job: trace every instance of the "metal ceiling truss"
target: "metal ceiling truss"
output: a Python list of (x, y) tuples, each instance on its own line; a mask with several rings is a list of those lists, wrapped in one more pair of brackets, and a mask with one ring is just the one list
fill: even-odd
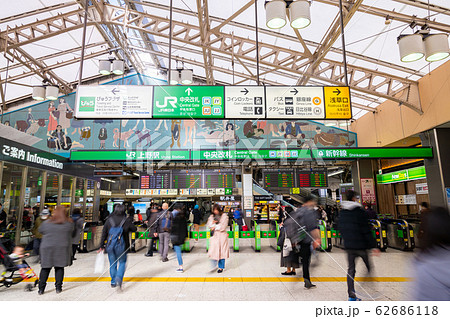
[[(421, 113), (417, 82), (376, 71), (349, 65), (350, 87), (354, 90), (386, 99), (392, 100), (409, 107)], [(310, 56), (306, 53), (264, 43), (259, 43), (260, 65), (284, 71), (297, 73), (299, 77), (305, 75), (317, 80), (336, 85), (342, 85), (344, 73), (342, 63), (325, 59), (319, 64), (315, 72), (302, 72), (302, 68), (308, 65)], [(202, 50), (206, 49), (223, 54), (231, 55), (246, 62), (255, 62), (256, 45), (254, 40), (248, 39), (225, 33), (215, 30), (215, 32), (208, 31), (207, 41), (202, 43), (200, 27), (177, 21), (173, 21), (174, 29), (172, 40), (195, 46)], [(106, 25), (110, 30), (115, 26), (128, 30), (127, 28), (145, 32), (156, 36), (169, 38), (169, 19), (103, 3), (99, 0), (95, 0), (89, 10), (90, 19), (87, 24), (95, 24)], [(2, 49), (11, 50), (25, 44), (82, 27), (82, 20), (83, 10), (76, 10), (33, 23), (8, 29), (1, 33), (0, 37), (4, 40)], [(125, 35), (122, 34), (125, 41), (121, 42), (116, 33), (115, 37), (120, 46), (129, 50)], [(214, 69), (212, 63), (210, 68)], [(135, 68), (138, 72), (142, 70)]]
[(211, 51), (207, 44), (209, 43), (210, 39), (210, 26), (208, 8), (208, 0), (196, 0), (197, 8), (199, 25), (200, 35), (200, 39), (202, 46), (202, 51), (204, 63), (204, 67), (207, 81), (207, 84), (212, 85), (215, 83), (211, 67), (214, 63), (213, 62)]

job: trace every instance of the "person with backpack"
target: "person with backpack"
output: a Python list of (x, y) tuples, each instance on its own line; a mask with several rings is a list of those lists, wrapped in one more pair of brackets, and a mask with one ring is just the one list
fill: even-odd
[(175, 207), (174, 212), (176, 209), (177, 213), (173, 220), (171, 231), (171, 236), (170, 234), (172, 244), (177, 256), (179, 266), (176, 271), (183, 273), (182, 247), (183, 243), (184, 245), (185, 240), (188, 235), (187, 230), (187, 223), (184, 212), (184, 209), (181, 209), (178, 203)]
[(167, 258), (168, 254), (170, 237), (171, 223), (172, 225), (173, 216), (171, 212), (169, 211), (169, 207), (168, 203), (163, 203), (162, 207), (162, 211), (158, 220), (158, 232), (160, 252), (162, 262), (166, 262), (170, 260)]
[(137, 231), (137, 227), (132, 222), (126, 215), (126, 209), (124, 205), (117, 205), (114, 210), (113, 214), (108, 218), (103, 228), (103, 231), (101, 239), (101, 246), (100, 250), (106, 250), (110, 264), (111, 287), (113, 288), (117, 287), (121, 289), (126, 266), (127, 256), (130, 246), (129, 233)]
[(311, 196), (307, 196), (304, 200), (304, 204), (294, 212), (290, 218), (284, 221), (284, 225), (286, 228), (286, 235), (290, 240), (293, 248), (298, 254), (302, 262), (304, 285), (305, 289), (315, 288), (317, 286), (311, 283), (309, 268), (311, 261), (311, 248), (316, 249), (320, 244), (320, 233), (318, 227), (318, 221), (317, 214), (314, 208), (317, 202), (315, 197)]

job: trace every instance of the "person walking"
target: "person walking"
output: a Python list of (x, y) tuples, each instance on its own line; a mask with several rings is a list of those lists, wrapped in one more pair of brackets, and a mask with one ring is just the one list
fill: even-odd
[(172, 213), (169, 211), (169, 207), (168, 203), (163, 203), (162, 207), (162, 211), (158, 219), (158, 232), (160, 252), (162, 262), (166, 262), (170, 260), (167, 258), (168, 254), (170, 237), (171, 222), (172, 224), (173, 217)]
[(424, 301), (450, 301), (450, 295), (450, 218), (449, 211), (440, 207), (430, 209), (427, 213), (425, 226), (423, 230), (423, 236), (421, 239), (421, 250), (415, 259), (413, 267), (414, 279), (411, 290), (411, 300)]
[(177, 272), (183, 272), (182, 247), (188, 234), (187, 233), (187, 222), (185, 217), (184, 210), (179, 207), (175, 206), (175, 210), (178, 212), (174, 218), (171, 229), (171, 236), (170, 234), (172, 244), (177, 256), (178, 264)]
[(340, 203), (342, 208), (339, 215), (338, 227), (344, 242), (344, 249), (346, 250), (348, 263), (347, 277), (348, 299), (350, 301), (360, 301), (361, 299), (356, 296), (354, 285), (354, 279), (356, 272), (355, 263), (356, 257), (361, 257), (369, 273), (370, 273), (371, 269), (369, 258), (368, 250), (372, 248), (375, 255), (379, 255), (379, 250), (375, 248), (376, 246), (376, 242), (371, 230), (368, 216), (361, 204), (357, 202), (357, 193), (349, 189), (346, 194), (347, 200)]
[(147, 218), (146, 225), (147, 223), (148, 230), (151, 237), (149, 240), (149, 244), (147, 253), (144, 255), (147, 257), (152, 257), (153, 255), (153, 246), (158, 236), (158, 218), (160, 213), (156, 206), (151, 207), (153, 208), (148, 208), (146, 212)]
[(108, 254), (108, 258), (110, 265), (111, 287), (121, 289), (124, 275), (126, 267), (127, 255), (130, 245), (129, 232), (134, 232), (138, 229), (126, 215), (126, 210), (125, 206), (120, 204), (116, 206), (112, 215), (107, 220), (103, 228), (101, 240), (101, 250), (106, 250)]
[[(201, 221), (201, 213), (199, 209), (199, 205), (195, 205), (193, 211), (192, 210), (193, 218), (193, 222), (194, 230), (195, 232), (199, 232), (199, 229)], [(194, 240), (197, 241), (198, 241), (198, 237)]]
[(79, 208), (75, 208), (72, 212), (72, 218), (74, 225), (74, 227), (72, 235), (72, 260), (76, 260), (75, 256), (80, 240), (80, 235), (81, 235), (84, 223), (84, 220), (81, 215), (81, 211)]
[(1, 202), (0, 204), (0, 231), (5, 230), (7, 226), (7, 213), (3, 210), (3, 206)]
[(39, 263), (40, 260), (39, 255), (40, 246), (42, 239), (42, 235), (39, 231), (39, 228), (43, 222), (49, 218), (50, 214), (49, 210), (47, 209), (43, 209), (38, 218), (36, 219), (32, 229), (33, 241), (33, 254), (37, 256), (35, 262)]
[(233, 217), (236, 223), (239, 227), (239, 230), (242, 231), (243, 223), (242, 215), (239, 207), (237, 207), (234, 212), (233, 215)]
[(292, 244), (293, 249), (298, 253), (302, 263), (304, 284), (305, 289), (315, 288), (317, 285), (312, 284), (310, 278), (310, 273), (309, 269), (311, 261), (311, 248), (316, 249), (320, 244), (320, 233), (318, 229), (318, 222), (317, 213), (314, 209), (317, 202), (314, 196), (307, 196), (304, 200), (304, 204), (293, 213), (290, 218), (285, 220), (284, 225), (286, 228), (286, 233)]
[[(278, 240), (277, 245), (281, 247), (281, 254), (280, 267), (286, 267), (286, 271), (280, 274), (288, 276), (292, 275), (296, 275), (296, 269), (300, 268), (299, 261), (299, 256), (297, 252), (292, 249), (286, 257), (283, 250), (286, 237), (286, 230), (283, 223), (280, 226), (280, 234)], [(293, 213), (293, 207), (287, 206), (285, 210), (286, 212), (286, 220), (290, 219)]]
[(41, 269), (40, 273), (38, 294), (41, 295), (44, 293), (51, 268), (55, 268), (55, 282), (56, 292), (61, 294), (64, 276), (64, 268), (71, 265), (72, 261), (71, 245), (72, 239), (73, 224), (66, 214), (66, 210), (64, 206), (57, 206), (54, 210), (49, 220), (43, 222), (37, 230), (42, 234), (42, 240), (40, 246), (40, 253)]
[(211, 232), (210, 245), (209, 249), (208, 254), (214, 265), (214, 270), (217, 264), (218, 269), (217, 273), (222, 273), (225, 267), (225, 259), (229, 258), (229, 248), (227, 227), (228, 223), (228, 217), (221, 208), (218, 204), (214, 204), (211, 214), (208, 219), (208, 226)]

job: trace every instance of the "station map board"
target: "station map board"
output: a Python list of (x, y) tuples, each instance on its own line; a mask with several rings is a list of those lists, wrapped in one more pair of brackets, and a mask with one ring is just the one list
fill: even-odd
[(99, 118), (118, 119), (152, 119), (284, 119), (288, 118), (308, 120), (321, 119), (337, 119), (342, 120), (351, 118), (351, 112), (350, 91), (349, 87), (295, 86), (171, 86), (100, 85), (102, 86), (81, 86), (77, 91), (77, 99), (75, 107), (75, 117), (81, 119), (95, 119)]
[(263, 172), (264, 188), (268, 189), (273, 188), (291, 188), (295, 186), (295, 173), (294, 169), (264, 169)]

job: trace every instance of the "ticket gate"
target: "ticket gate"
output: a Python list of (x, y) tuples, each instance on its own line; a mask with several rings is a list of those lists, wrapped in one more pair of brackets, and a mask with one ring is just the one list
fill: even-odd
[(414, 231), (413, 227), (405, 220), (401, 219), (383, 219), (381, 222), (386, 225), (387, 237), (387, 242), (389, 247), (406, 251), (411, 251), (415, 248)]
[(85, 253), (99, 249), (101, 245), (101, 238), (103, 230), (103, 225), (100, 225), (96, 222), (85, 222), (81, 234), (79, 247), (79, 251)]
[(327, 222), (323, 220), (319, 220), (320, 241), (320, 245), (319, 250), (330, 252), (332, 248), (332, 240), (331, 229), (330, 225), (326, 223)]
[(372, 227), (372, 233), (376, 241), (377, 248), (381, 250), (381, 251), (385, 251), (388, 245), (386, 226), (386, 225), (382, 223), (378, 220), (370, 220), (370, 223)]

